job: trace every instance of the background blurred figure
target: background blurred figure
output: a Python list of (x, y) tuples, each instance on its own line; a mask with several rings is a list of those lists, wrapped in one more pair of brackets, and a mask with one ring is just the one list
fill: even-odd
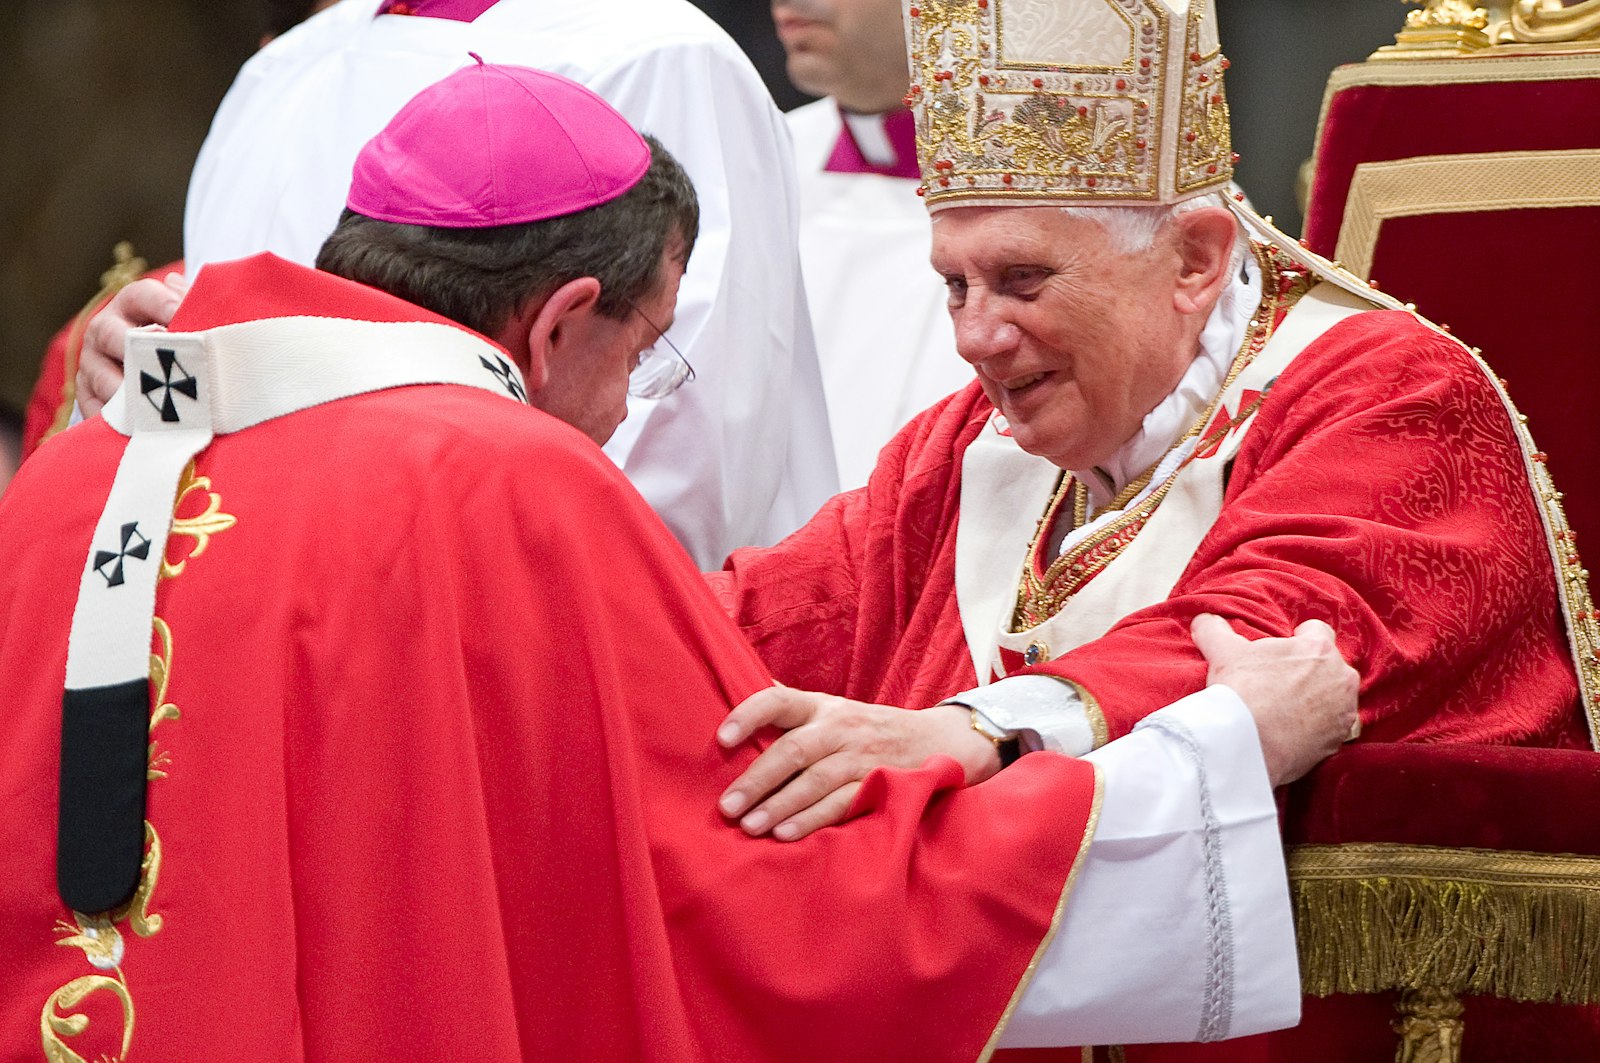
[(419, 0), (383, 5), (346, 0), (269, 46), (246, 64), (218, 112), (194, 170), (185, 217), (185, 250), (188, 269), (265, 250), (305, 264), (335, 225), (356, 151), (415, 93), (481, 54), (489, 62), (513, 62), (564, 74), (602, 94), (638, 127), (658, 136), (689, 172), (702, 199), (702, 248), (687, 274), (671, 338), (695, 368), (697, 380), (668, 399), (637, 402), (606, 449), (703, 568), (716, 567), (734, 546), (772, 542), (795, 528), (835, 491), (837, 483), (794, 241), (797, 207), (790, 155), (780, 116), (747, 59), (718, 27), (684, 0), (632, 0), (604, 5), (555, 5), (542, 0)]
[(899, 0), (773, 0), (771, 17), (788, 56), (788, 76), (801, 89), (825, 97), (789, 113), (801, 189), (801, 252), (842, 487), (864, 485), (882, 445), (915, 414), (973, 379), (972, 371), (957, 355), (942, 283), (929, 267), (930, 230), (922, 200), (915, 194), (919, 180), (912, 115), (902, 102), (909, 85)]
[[(68, 426), (76, 395), (75, 375), (87, 321), (117, 290), (146, 271), (146, 260), (136, 255), (132, 241), (122, 240), (112, 250), (113, 264), (101, 277), (101, 289), (49, 341), (27, 405), (20, 452), (25, 458), (47, 437)], [(259, 0), (257, 17), (262, 47), (315, 12), (330, 6), (335, 0)], [(184, 270), (182, 260), (175, 260), (148, 273), (154, 277)], [(160, 248), (176, 239), (176, 223), (172, 235), (151, 245)]]
[(0, 403), (0, 494), (4, 493), (21, 460), (22, 416), (16, 409), (5, 403)]
[[(212, 0), (147, 0), (134, 6), (113, 0), (18, 0), (0, 6), (0, 186), (7, 188), (0, 214), (0, 397), (20, 407), (28, 400), (49, 337), (93, 295), (114, 243), (126, 239), (152, 264), (171, 262), (181, 254), (180, 220), (188, 173), (217, 103), (267, 28), (260, 3), (216, 3)], [(1245, 156), (1240, 173), (1257, 206), (1291, 232), (1299, 226), (1293, 198), (1294, 171), (1309, 154), (1324, 81), (1335, 63), (1358, 60), (1392, 39), (1407, 10), (1396, 0), (1326, 0), (1314, 5), (1285, 5), (1279, 0), (1230, 0), (1219, 14), (1237, 66), (1231, 86), (1237, 149)], [(783, 106), (800, 98), (787, 81), (767, 5), (742, 0), (695, 0), (745, 46)]]

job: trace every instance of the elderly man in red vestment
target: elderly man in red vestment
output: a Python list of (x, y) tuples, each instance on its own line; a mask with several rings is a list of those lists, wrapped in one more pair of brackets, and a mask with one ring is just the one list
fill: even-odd
[(1310, 617), (1330, 621), (1361, 677), (1364, 734), (1379, 740), (1459, 740), (1588, 747), (1600, 707), (1593, 613), (1554, 488), (1504, 388), (1475, 352), (1351, 275), (1304, 250), (1226, 192), (1233, 167), (1221, 52), (1211, 0), (1158, 4), (1057, 0), (914, 0), (906, 11), (923, 194), (933, 217), (933, 268), (945, 279), (958, 347), (979, 379), (916, 419), (886, 448), (866, 488), (838, 497), (793, 537), (769, 551), (736, 551), (714, 583), (783, 688), (757, 694), (722, 729), (730, 743), (767, 723), (793, 728), (725, 793), (721, 807), (753, 833), (796, 838), (846, 813), (862, 772), (948, 750), (979, 779), (1030, 749), (1086, 754), (1200, 683), (1204, 664), (1185, 633), (1196, 613), (1218, 613), (1252, 636), (1285, 634)]
[[(1060, 1044), (1088, 1031), (1268, 1028), (1294, 1019), (1294, 958), (1269, 789), (1334, 748), (1354, 718), (1353, 678), (1319, 623), (1288, 640), (1249, 646), (1214, 620), (1195, 629), (1235, 693), (1222, 683), (1152, 716), (1149, 727), (1082, 760), (1045, 754), (970, 790), (950, 758), (868, 778), (850, 825), (794, 846), (750, 839), (712, 812), (713, 795), (758, 755), (711, 740), (725, 708), (771, 682), (666, 530), (596, 447), (625, 415), (624, 392), (663, 393), (688, 375), (674, 352), (655, 349), (696, 231), (694, 196), (679, 167), (581, 86), (538, 71), (478, 65), (421, 94), (359, 157), (347, 212), (313, 272), (266, 255), (206, 270), (169, 324), (128, 338), (126, 381), (100, 416), (47, 442), (0, 507), (0, 536), (26, 545), (0, 575), (0, 655), (13, 711), (0, 743), (7, 876), (0, 888), (0, 1045), (8, 1058), (87, 1058), (719, 1060), (978, 1059), (1004, 1044)], [(1164, 965), (1112, 963), (1150, 919), (1170, 953)], [(785, 888), (807, 900), (775, 915), (763, 901)]]

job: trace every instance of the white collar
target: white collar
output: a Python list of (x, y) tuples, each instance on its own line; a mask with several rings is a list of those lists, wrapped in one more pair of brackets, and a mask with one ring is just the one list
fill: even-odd
[(1137, 475), (1154, 466), (1214, 400), (1245, 338), (1248, 327), (1262, 300), (1261, 271), (1253, 257), (1246, 253), (1242, 269), (1231, 279), (1199, 336), (1199, 351), (1174, 390), (1146, 415), (1139, 430), (1106, 461), (1090, 470), (1072, 470), (1073, 477), (1088, 487), (1090, 508), (1102, 508)]
[(885, 128), (885, 116), (881, 114), (859, 114), (840, 110), (842, 117), (864, 159), (873, 166), (884, 167), (892, 166), (897, 162), (898, 156)]

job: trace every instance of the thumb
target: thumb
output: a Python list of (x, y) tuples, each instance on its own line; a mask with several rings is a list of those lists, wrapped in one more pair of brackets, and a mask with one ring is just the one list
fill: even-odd
[(1191, 624), (1191, 637), (1209, 664), (1214, 665), (1249, 641), (1234, 631), (1226, 620), (1214, 614), (1203, 613), (1195, 616)]

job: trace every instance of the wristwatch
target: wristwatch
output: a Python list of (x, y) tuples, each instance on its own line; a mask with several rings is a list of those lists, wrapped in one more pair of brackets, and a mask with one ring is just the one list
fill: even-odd
[(1017, 761), (1022, 753), (1020, 739), (1016, 733), (996, 728), (979, 709), (969, 708), (972, 729), (992, 743), (997, 751), (1002, 769)]

